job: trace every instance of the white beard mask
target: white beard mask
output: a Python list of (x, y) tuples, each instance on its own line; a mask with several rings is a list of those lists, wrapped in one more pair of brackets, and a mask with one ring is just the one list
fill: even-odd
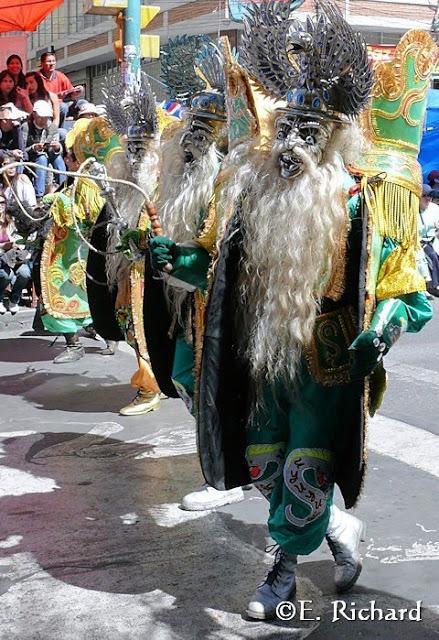
[(182, 243), (193, 240), (198, 233), (203, 214), (205, 215), (214, 192), (214, 187), (220, 164), (215, 144), (210, 145), (206, 153), (197, 160), (191, 163), (184, 163), (184, 151), (179, 142), (181, 133), (163, 145), (160, 187), (160, 192), (158, 204), (159, 214), (164, 233), (176, 242)]
[[(127, 174), (124, 178), (133, 182), (143, 189), (149, 199), (152, 200), (157, 186), (159, 158), (155, 149), (156, 143), (152, 142), (145, 151), (144, 155), (135, 167), (127, 167)], [(139, 191), (127, 185), (117, 185), (115, 192), (115, 202), (122, 219), (129, 229), (137, 229), (141, 212), (145, 204), (145, 199)], [(130, 261), (121, 253), (106, 256), (106, 271), (107, 281), (110, 287), (114, 286), (128, 275), (131, 265)], [(110, 253), (115, 251), (116, 246), (120, 243), (120, 230), (117, 226), (109, 225), (107, 249)]]
[(254, 156), (238, 170), (233, 188), (235, 194), (248, 192), (241, 202), (240, 210), (244, 233), (244, 247), (239, 279), (240, 320), (243, 324), (242, 335), (247, 337), (241, 353), (249, 363), (254, 379), (260, 383), (266, 381), (272, 383), (281, 378), (293, 384), (298, 372), (303, 348), (310, 342), (321, 299), (331, 275), (333, 259), (348, 224), (348, 215), (343, 196), (345, 173), (341, 150), (345, 140), (343, 136), (333, 134), (327, 147), (322, 148), (320, 153), (309, 153), (303, 144), (294, 151), (300, 159), (300, 171), (296, 177), (284, 178), (279, 175), (284, 167), (279, 167), (279, 141), (274, 142), (269, 157)]

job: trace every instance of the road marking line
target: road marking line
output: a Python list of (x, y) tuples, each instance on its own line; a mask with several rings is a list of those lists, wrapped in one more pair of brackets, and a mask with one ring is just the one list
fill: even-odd
[(433, 434), (420, 428), (415, 427), (406, 423), (378, 415), (370, 420), (368, 445), (371, 450), (390, 457), (439, 478), (439, 436)]
[(396, 376), (401, 380), (412, 383), (427, 383), (429, 391), (435, 390), (439, 390), (438, 373), (437, 371), (426, 368), (400, 363), (402, 364), (386, 364), (386, 371)]

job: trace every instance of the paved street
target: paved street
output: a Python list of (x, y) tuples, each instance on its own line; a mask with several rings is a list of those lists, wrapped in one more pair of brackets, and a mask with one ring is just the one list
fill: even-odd
[(369, 425), (369, 473), (356, 514), (368, 523), (363, 549), (364, 569), (356, 588), (343, 599), (357, 610), (375, 599), (377, 608), (414, 608), (416, 601), (422, 600), (422, 621), (332, 621), (332, 602), (338, 599), (332, 581), (333, 562), (326, 544), (311, 556), (300, 558), (298, 600), (309, 600), (308, 620), (270, 623), (248, 621), (243, 613), (248, 599), (272, 561), (265, 553), (267, 504), (255, 490), (248, 491), (244, 502), (205, 513), (188, 513), (177, 508), (181, 496), (203, 483), (197, 460), (193, 421), (179, 400), (163, 400), (160, 411), (137, 417), (120, 417), (118, 409), (129, 402), (133, 394), (128, 382), (136, 361), (125, 344), (114, 357), (102, 357), (96, 353), (101, 344), (84, 337), (87, 356), (77, 363), (53, 366), (52, 359), (63, 347), (62, 340), (30, 332), (32, 311), (26, 309), (13, 318), (8, 314), (0, 318), (0, 465), (0, 640), (225, 640), (303, 638), (310, 636), (315, 640), (379, 639), (388, 640), (439, 640), (439, 518), (437, 507), (439, 469), (439, 314), (419, 336), (405, 336), (386, 359), (390, 377), (388, 394), (379, 415)]

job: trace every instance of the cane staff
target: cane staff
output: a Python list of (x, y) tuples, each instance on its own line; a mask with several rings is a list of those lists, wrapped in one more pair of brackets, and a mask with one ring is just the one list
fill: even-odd
[[(156, 204), (149, 200), (146, 204), (146, 211), (150, 221), (152, 235), (155, 237), (161, 237), (165, 235), (162, 228), (160, 219), (158, 214)], [(164, 271), (168, 274), (172, 273), (173, 267), (171, 263), (167, 263), (164, 267)]]

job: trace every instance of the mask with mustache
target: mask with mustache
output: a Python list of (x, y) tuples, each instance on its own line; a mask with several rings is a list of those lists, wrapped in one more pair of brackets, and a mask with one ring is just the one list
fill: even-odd
[(288, 179), (295, 178), (304, 172), (304, 156), (310, 157), (317, 166), (321, 163), (324, 152), (334, 128), (334, 124), (328, 121), (323, 121), (311, 116), (299, 115), (290, 115), (286, 112), (275, 121), (276, 140), (273, 146), (273, 153), (277, 155), (280, 175), (283, 178)]

